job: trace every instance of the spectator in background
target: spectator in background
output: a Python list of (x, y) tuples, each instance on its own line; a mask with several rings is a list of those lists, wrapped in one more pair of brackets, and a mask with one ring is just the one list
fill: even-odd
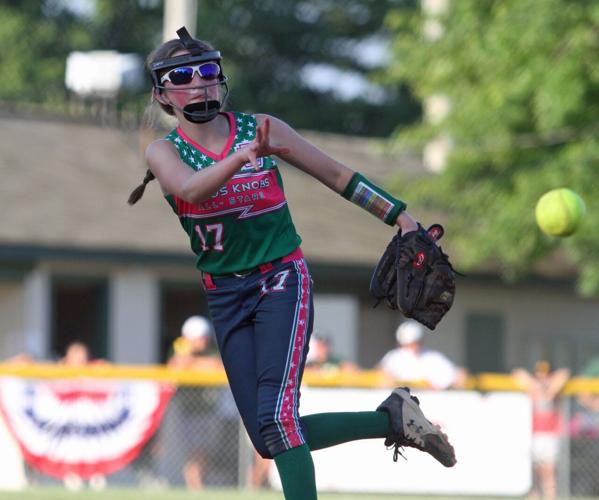
[(205, 318), (201, 316), (192, 316), (183, 323), (180, 336), (173, 343), (173, 353), (168, 362), (168, 367), (187, 369), (222, 369), (222, 363), (216, 352), (212, 348), (212, 328), (210, 322)]
[(530, 395), (533, 410), (532, 421), (532, 442), (533, 488), (530, 496), (553, 500), (556, 496), (556, 465), (559, 453), (560, 437), (563, 427), (557, 402), (559, 394), (570, 377), (569, 369), (560, 369), (552, 371), (549, 362), (543, 360), (536, 363), (532, 374), (521, 368), (513, 370), (513, 375), (519, 383)]
[[(229, 389), (220, 387), (191, 387), (180, 387), (177, 392), (177, 401), (180, 412), (181, 445), (186, 449), (185, 460), (182, 470), (184, 480), (188, 489), (193, 490), (203, 489), (210, 463), (210, 459), (219, 453), (225, 453), (227, 446), (224, 435), (232, 420), (236, 419), (236, 409)], [(173, 342), (173, 354), (168, 362), (168, 366), (178, 369), (211, 371), (224, 369), (221, 360), (213, 346), (213, 332), (211, 323), (203, 316), (192, 316), (183, 323), (180, 336)]]
[(92, 365), (99, 365), (108, 364), (107, 360), (100, 358), (92, 358), (90, 352), (89, 347), (84, 343), (80, 341), (73, 341), (66, 347), (64, 356), (57, 362), (60, 364), (75, 367), (80, 367)]
[(359, 371), (358, 366), (351, 362), (341, 360), (331, 355), (331, 344), (329, 339), (315, 331), (311, 336), (309, 343), (309, 351), (307, 355), (306, 364), (305, 368), (306, 372), (319, 373), (332, 373), (340, 371)]
[(90, 360), (89, 351), (87, 346), (81, 342), (76, 341), (69, 344), (66, 349), (63, 357), (60, 361), (60, 365), (61, 364), (69, 366), (87, 366)]
[[(92, 363), (104, 363), (107, 361), (99, 359), (91, 361), (89, 349), (86, 344), (80, 341), (73, 341), (66, 346), (63, 356), (57, 359), (56, 363), (63, 365), (77, 367), (86, 366)], [(20, 353), (6, 360), (7, 363), (30, 364), (36, 362), (35, 358), (31, 355), (27, 353)]]
[(457, 367), (444, 355), (440, 352), (424, 348), (422, 344), (424, 333), (424, 327), (419, 323), (413, 320), (407, 320), (400, 324), (396, 331), (397, 347), (385, 354), (379, 363), (379, 368), (389, 380), (390, 385), (396, 381), (415, 383), (422, 383), (424, 387), (439, 390), (451, 387), (463, 387), (465, 380), (465, 372)]

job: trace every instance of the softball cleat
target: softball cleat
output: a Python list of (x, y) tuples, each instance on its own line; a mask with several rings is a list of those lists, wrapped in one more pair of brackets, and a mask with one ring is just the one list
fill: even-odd
[(403, 447), (411, 447), (425, 452), (429, 454), (446, 467), (453, 467), (456, 463), (454, 448), (449, 442), (447, 437), (441, 430), (439, 426), (431, 423), (424, 415), (420, 408), (418, 399), (411, 395), (408, 388), (395, 388), (391, 394), (376, 410), (388, 413), (391, 425), (391, 431), (385, 440), (385, 446), (394, 448), (393, 460), (397, 461)]

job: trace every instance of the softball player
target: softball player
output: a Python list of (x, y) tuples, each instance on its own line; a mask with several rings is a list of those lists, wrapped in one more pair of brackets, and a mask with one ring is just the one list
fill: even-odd
[(299, 135), (283, 121), (266, 115), (222, 111), (228, 94), (228, 81), (222, 70), (220, 53), (207, 43), (191, 38), (184, 27), (177, 32), (179, 38), (164, 43), (147, 58), (154, 85), (152, 95), (165, 112), (178, 118), (178, 126), (165, 137), (150, 144), (146, 151), (148, 170), (142, 184), (132, 193), (129, 202), (136, 203), (148, 182), (157, 177), (165, 197), (190, 239), (202, 277), (221, 355), (234, 398), (253, 445), (263, 457), (274, 458), (287, 500), (317, 498), (311, 451), (358, 439), (386, 438), (385, 444), (397, 448), (409, 445), (429, 453), (448, 467), (455, 463), (454, 452), (445, 435), (425, 418), (407, 388), (397, 388), (375, 411), (318, 414), (301, 417), (298, 412), (301, 382), (313, 321), (312, 282), (288, 208), (274, 155), (307, 173), (335, 191), (390, 225), (399, 225), (404, 233), (417, 229), (417, 222), (405, 211), (406, 205), (346, 166), (329, 157)]

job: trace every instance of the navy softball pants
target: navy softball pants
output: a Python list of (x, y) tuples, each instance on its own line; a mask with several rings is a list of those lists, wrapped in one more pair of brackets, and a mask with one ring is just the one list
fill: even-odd
[(313, 321), (312, 281), (301, 251), (297, 250), (289, 256), (279, 259), (243, 276), (231, 275), (221, 278), (204, 275), (209, 308), (214, 325), (218, 345), (230, 386), (245, 427), (256, 450), (265, 458), (271, 458), (286, 450), (306, 444), (305, 429), (299, 416), (300, 387)]

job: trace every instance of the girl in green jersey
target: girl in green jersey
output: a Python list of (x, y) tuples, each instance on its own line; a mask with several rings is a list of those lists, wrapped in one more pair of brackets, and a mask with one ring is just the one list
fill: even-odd
[(299, 415), (299, 390), (313, 322), (312, 284), (284, 196), (275, 156), (303, 171), (388, 224), (399, 226), (403, 234), (418, 228), (416, 220), (405, 211), (406, 206), (361, 175), (314, 146), (282, 120), (263, 114), (248, 115), (223, 111), (229, 84), (222, 70), (220, 53), (207, 43), (191, 37), (185, 28), (179, 29), (179, 38), (164, 43), (149, 56), (148, 65), (153, 81), (153, 96), (165, 112), (176, 117), (179, 125), (163, 139), (151, 143), (146, 151), (148, 170), (142, 184), (130, 195), (130, 204), (141, 198), (146, 184), (156, 177), (164, 194), (188, 235), (202, 275), (220, 352), (235, 401), (252, 442), (262, 457), (275, 459), (286, 500), (315, 500), (317, 496), (311, 451), (358, 439), (385, 438), (385, 445), (398, 447), (411, 446), (426, 452), (448, 467), (455, 465), (455, 454), (446, 436), (423, 416), (416, 398), (405, 388), (398, 388), (374, 411)]

